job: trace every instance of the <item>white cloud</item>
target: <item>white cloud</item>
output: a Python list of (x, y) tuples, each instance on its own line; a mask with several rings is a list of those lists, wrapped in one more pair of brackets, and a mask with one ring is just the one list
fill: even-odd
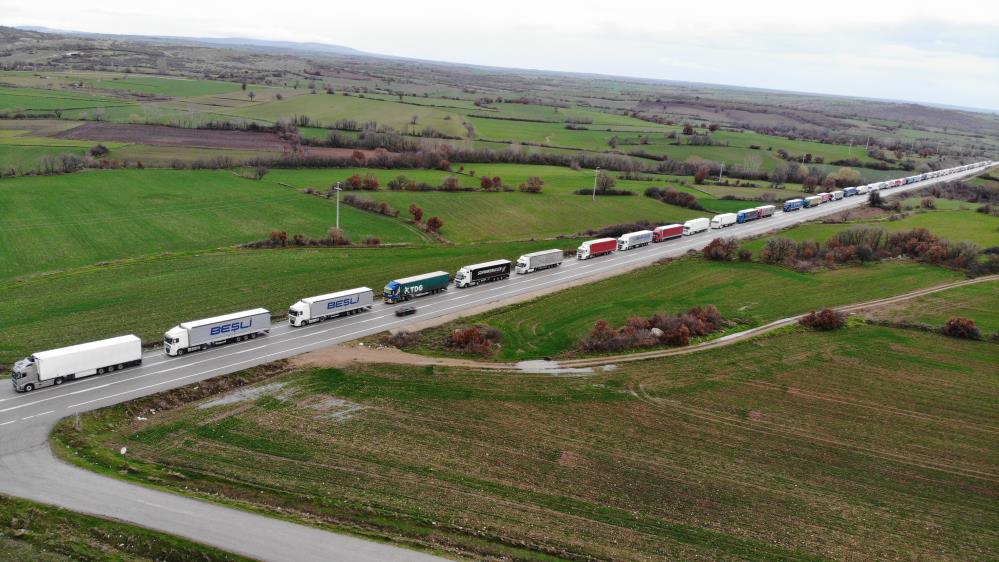
[(281, 2), (179, 0), (157, 3), (105, 0), (96, 8), (64, 0), (0, 0), (0, 23), (7, 25), (38, 25), (83, 31), (156, 35), (227, 36), (334, 43), (378, 53), (477, 64), (589, 72), (915, 100), (994, 108), (999, 106), (999, 9), (987, 1), (953, 0), (946, 3), (845, 1), (817, 7), (792, 0), (760, 2), (705, 0), (681, 3), (662, 1), (597, 1), (553, 2), (517, 0), (498, 2), (385, 0), (375, 3), (318, 1)]

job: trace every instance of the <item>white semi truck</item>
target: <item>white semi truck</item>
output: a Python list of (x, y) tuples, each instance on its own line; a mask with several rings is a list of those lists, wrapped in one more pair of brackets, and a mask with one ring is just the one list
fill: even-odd
[(703, 217), (689, 220), (683, 223), (683, 235), (686, 236), (696, 234), (702, 232), (707, 231), (710, 225), (710, 219)]
[(304, 298), (292, 305), (289, 309), (288, 313), (291, 326), (298, 327), (340, 316), (357, 313), (362, 311), (369, 310), (373, 307), (373, 290), (367, 287), (358, 288), (317, 296)]
[(710, 228), (715, 229), (721, 229), (736, 224), (738, 216), (734, 213), (723, 213), (713, 217), (710, 222)]
[(168, 356), (178, 356), (188, 352), (206, 349), (210, 347), (255, 338), (259, 335), (268, 333), (271, 327), (271, 314), (267, 309), (259, 308), (226, 315), (186, 322), (172, 328), (164, 334), (164, 349)]
[(618, 251), (624, 251), (649, 245), (652, 242), (654, 233), (650, 230), (643, 230), (627, 233), (618, 238)]
[(465, 288), (483, 283), (495, 281), (509, 278), (513, 264), (508, 260), (504, 259), (500, 259), (461, 267), (456, 273), (454, 280), (456, 288)]
[(517, 261), (515, 270), (517, 274), (525, 274), (544, 269), (557, 267), (563, 262), (564, 256), (563, 250), (557, 249), (552, 249), (525, 254), (519, 257)]
[(141, 364), (142, 360), (142, 347), (141, 340), (132, 334), (118, 337), (46, 351), (38, 352), (16, 363), (13, 368), (12, 383), (16, 392), (29, 392), (35, 389), (89, 376), (114, 371)]

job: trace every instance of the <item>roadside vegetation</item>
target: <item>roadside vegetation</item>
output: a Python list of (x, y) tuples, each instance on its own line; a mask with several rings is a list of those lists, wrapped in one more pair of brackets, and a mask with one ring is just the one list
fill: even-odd
[(63, 509), (0, 495), (0, 558), (7, 560), (50, 562), (81, 560), (97, 562), (125, 560), (140, 561), (185, 562), (191, 560), (200, 560), (205, 562), (244, 561), (248, 559), (166, 534), (98, 517), (74, 513)]
[(874, 559), (895, 557), (961, 560), (990, 560), (996, 515), (989, 493), (995, 446), (988, 413), (996, 388), (999, 346), (913, 331), (854, 324), (834, 332), (819, 332), (796, 327), (708, 352), (635, 363), (573, 377), (471, 371), (458, 368), (360, 365), (343, 370), (316, 366), (282, 371), (216, 400), (210, 381), (83, 415), (81, 432), (65, 421), (55, 431), (56, 450), (67, 460), (118, 477), (252, 510), (270, 510), (311, 524), (479, 558), (497, 557), (527, 560), (736, 558), (754, 560)]

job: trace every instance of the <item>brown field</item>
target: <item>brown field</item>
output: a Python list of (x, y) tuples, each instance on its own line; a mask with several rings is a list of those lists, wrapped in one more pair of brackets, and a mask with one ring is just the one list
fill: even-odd
[(277, 134), (240, 131), (195, 129), (155, 125), (132, 124), (101, 122), (87, 122), (77, 127), (50, 135), (55, 138), (79, 140), (109, 141), (151, 145), (183, 146), (205, 148), (280, 151), (290, 148), (289, 143), (281, 139)]

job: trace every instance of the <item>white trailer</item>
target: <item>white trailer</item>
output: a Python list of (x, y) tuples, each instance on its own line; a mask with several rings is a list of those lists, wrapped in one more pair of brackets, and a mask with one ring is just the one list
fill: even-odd
[(624, 251), (649, 245), (653, 239), (653, 232), (650, 230), (643, 230), (627, 233), (618, 238), (617, 245), (618, 251)]
[(834, 200), (840, 200), (844, 198), (844, 191), (840, 190), (836, 190), (836, 191), (831, 192), (832, 198)]
[(868, 193), (869, 189), (867, 185), (863, 185), (861, 186), (857, 186), (857, 194), (859, 195)]
[(517, 274), (525, 274), (544, 269), (557, 267), (563, 262), (564, 256), (563, 250), (557, 249), (552, 249), (525, 254), (519, 257), (517, 261), (515, 270)]
[(290, 325), (296, 327), (322, 321), (339, 316), (358, 313), (362, 311), (369, 310), (373, 307), (373, 291), (366, 286), (318, 296), (303, 298), (291, 306), (288, 312)]
[(704, 217), (689, 220), (683, 223), (683, 235), (688, 236), (709, 230), (710, 220)]
[(721, 229), (737, 223), (737, 214), (733, 213), (723, 213), (713, 217), (710, 222), (710, 228), (715, 229)]
[(775, 205), (766, 205), (755, 208), (757, 209), (759, 218), (765, 218), (773, 216), (776, 209)]
[(214, 346), (255, 338), (259, 335), (268, 333), (271, 327), (270, 311), (261, 308), (182, 323), (168, 330), (164, 336), (164, 351), (171, 356), (182, 355), (187, 352), (201, 350)]
[(141, 340), (132, 334), (118, 337), (36, 353), (16, 363), (13, 368), (12, 381), (15, 391), (26, 392), (46, 386), (59, 385), (66, 381), (117, 370), (141, 364), (142, 360), (142, 347)]

